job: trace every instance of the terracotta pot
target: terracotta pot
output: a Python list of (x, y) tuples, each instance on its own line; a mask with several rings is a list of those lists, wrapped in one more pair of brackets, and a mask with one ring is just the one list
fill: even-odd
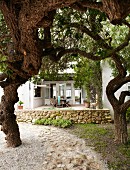
[(90, 108), (90, 102), (85, 102), (84, 104), (86, 108)]
[(23, 109), (23, 107), (24, 106), (20, 105), (19, 104), (18, 109)]

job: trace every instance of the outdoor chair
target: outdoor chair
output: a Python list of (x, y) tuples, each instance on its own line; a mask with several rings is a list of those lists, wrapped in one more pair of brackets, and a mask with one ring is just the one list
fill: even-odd
[(51, 98), (50, 100), (50, 104), (54, 107), (58, 106), (57, 105), (57, 100), (55, 98)]
[(99, 104), (95, 103), (91, 103), (91, 107), (92, 109), (96, 109), (96, 106)]
[(69, 101), (70, 100), (66, 100), (66, 107), (70, 107), (71, 105)]

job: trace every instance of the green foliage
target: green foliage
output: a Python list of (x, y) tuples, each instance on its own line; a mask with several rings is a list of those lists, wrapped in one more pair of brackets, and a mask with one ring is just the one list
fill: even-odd
[[(115, 48), (120, 45), (124, 42), (125, 42), (125, 38), (126, 38), (129, 31), (129, 28), (125, 25), (121, 24), (123, 25), (112, 25), (108, 20), (104, 22), (102, 22), (103, 26), (103, 34), (107, 35), (106, 36), (106, 42), (114, 48)], [(130, 50), (130, 44), (127, 45), (129, 46), (127, 46), (118, 52), (117, 52), (119, 55), (121, 59), (123, 65), (124, 65), (128, 72), (130, 72), (130, 62), (129, 58)], [(110, 59), (108, 60), (113, 72), (112, 71), (112, 75), (115, 77), (116, 75), (117, 77), (118, 71), (113, 60)], [(130, 16), (129, 16), (125, 19), (129, 22), (130, 20)]]
[(130, 122), (130, 106), (127, 110), (126, 115), (126, 119), (129, 124)]
[[(81, 25), (82, 25), (86, 27), (95, 34), (99, 33), (102, 29), (102, 25), (101, 21), (106, 19), (106, 15), (96, 10), (90, 9), (83, 13), (70, 8), (64, 8), (62, 9), (57, 10), (51, 31), (52, 40), (54, 48), (55, 47), (61, 47), (66, 49), (69, 48), (78, 48), (87, 52), (93, 51), (96, 54), (100, 53), (100, 55), (103, 55), (107, 52), (100, 49), (100, 51), (99, 53), (99, 48), (97, 51), (97, 47), (99, 46), (99, 42), (95, 42), (92, 38), (78, 29), (79, 26), (80, 29)], [(70, 55), (66, 54), (66, 55), (62, 57), (59, 61), (55, 62), (51, 60), (48, 56), (44, 57), (42, 66), (39, 74), (43, 79), (48, 80), (61, 80), (61, 74), (59, 78), (58, 72), (62, 73), (62, 80), (68, 80), (69, 76), (68, 75), (64, 73), (64, 70), (71, 67), (71, 66), (70, 62), (74, 61), (78, 61), (79, 55)], [(43, 29), (39, 29), (39, 36), (42, 40), (43, 38), (43, 33), (44, 33)], [(79, 24), (77, 28), (74, 27), (70, 24), (74, 24), (73, 23)], [(95, 48), (95, 50), (92, 49)]]
[(34, 78), (33, 76), (33, 82), (36, 82), (41, 79), (48, 80), (56, 81), (57, 80), (62, 80), (66, 81), (70, 79), (72, 79), (72, 75), (68, 73), (67, 73), (63, 70), (70, 68), (71, 68), (71, 61), (74, 61), (75, 59), (75, 57), (73, 56), (64, 56), (66, 57), (62, 57), (59, 61), (55, 62), (50, 59), (51, 58), (45, 57), (44, 57), (41, 68), (37, 79), (36, 75)]
[[(85, 12), (80, 12), (70, 8), (65, 8), (57, 10), (57, 12), (53, 25), (52, 31), (52, 35), (55, 35), (53, 36), (52, 36), (55, 46), (57, 46), (59, 45), (63, 47), (67, 47), (71, 48), (73, 47), (84, 48), (84, 46), (87, 51), (88, 45), (88, 43), (87, 42), (83, 40), (89, 38), (89, 40), (92, 39), (88, 36), (83, 34), (78, 27), (82, 26), (87, 26), (94, 34), (99, 32), (101, 31), (103, 26), (102, 25), (101, 21), (104, 21), (106, 18), (105, 14), (93, 9), (89, 9)], [(73, 23), (79, 24), (77, 28), (74, 27), (70, 24), (74, 24)], [(87, 43), (87, 49), (85, 46), (86, 46)]]
[[(69, 131), (72, 133), (84, 139), (89, 146), (94, 148), (102, 157), (108, 164), (109, 169), (112, 170), (128, 170), (130, 166), (130, 142), (126, 145), (119, 145), (115, 144), (114, 139), (114, 125), (111, 124), (107, 125), (88, 124), (74, 124), (73, 128)], [(128, 133), (130, 136), (130, 126), (128, 129)]]
[(83, 100), (84, 103), (90, 103), (90, 100), (86, 98), (86, 99)]
[(80, 127), (78, 128), (82, 129), (82, 133), (81, 131), (79, 132), (80, 136), (80, 137), (85, 138), (90, 138), (94, 140), (95, 140), (100, 137), (101, 138), (103, 136), (108, 134), (108, 130), (103, 128), (97, 128), (97, 125), (95, 124), (79, 124), (75, 126)]
[(53, 119), (49, 118), (45, 120), (44, 125), (51, 125), (52, 124), (52, 120)]
[[(102, 82), (101, 79), (101, 72), (100, 61), (95, 62), (87, 59), (85, 58), (81, 58), (81, 59), (74, 68), (76, 73), (75, 74), (75, 78), (74, 76), (76, 83), (75, 81), (75, 86), (78, 87), (85, 85), (86, 87), (90, 85), (91, 83), (94, 86), (100, 86)], [(83, 75), (85, 76), (82, 76)]]
[(11, 77), (13, 72), (13, 71), (8, 68), (7, 66), (8, 56), (7, 58), (8, 54), (11, 54), (14, 49), (14, 48), (11, 37), (10, 32), (8, 28), (4, 19), (4, 17), (2, 13), (1, 12), (0, 10), (0, 40), (1, 38), (0, 45), (0, 72), (6, 73), (9, 77)]
[(73, 124), (72, 123), (70, 120), (58, 119), (53, 119), (52, 121), (52, 125), (64, 128), (69, 127)]
[(24, 102), (20, 100), (18, 103), (20, 105), (24, 104)]
[(50, 125), (57, 126), (62, 128), (66, 128), (71, 126), (72, 124), (73, 123), (69, 120), (59, 119), (53, 119), (49, 118), (47, 119), (40, 119), (36, 120), (34, 124), (43, 125)]
[(100, 95), (102, 94), (102, 77), (101, 70), (100, 61), (92, 61), (85, 58), (83, 58), (81, 57), (79, 61), (75, 67), (74, 68), (75, 72), (74, 77), (75, 83), (75, 87), (80, 87), (84, 86), (86, 90), (87, 95), (87, 99), (90, 100), (94, 94), (93, 95), (94, 91)]

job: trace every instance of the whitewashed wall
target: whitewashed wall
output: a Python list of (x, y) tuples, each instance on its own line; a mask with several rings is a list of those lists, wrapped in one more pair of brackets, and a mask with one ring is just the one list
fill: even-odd
[[(29, 82), (28, 80), (25, 84), (21, 85), (18, 89), (18, 92), (19, 102), (20, 100), (24, 102), (23, 106), (25, 107), (23, 108), (30, 108), (30, 101), (29, 88)], [(17, 107), (18, 103), (15, 104), (15, 109), (17, 109)]]
[[(102, 81), (103, 91), (103, 95), (102, 100), (103, 98), (103, 107), (106, 108), (110, 109), (110, 111), (113, 117), (113, 109), (110, 103), (107, 98), (106, 91), (106, 87), (107, 85), (113, 77), (112, 75), (112, 71), (107, 61), (103, 61), (101, 64), (102, 70), (102, 79), (103, 83)], [(128, 84), (126, 84), (122, 86), (115, 94), (116, 97), (119, 98), (119, 96), (121, 92), (121, 91), (129, 89), (128, 88)]]
[(112, 78), (111, 72), (112, 74), (112, 72), (107, 62), (106, 61), (102, 61), (101, 65), (102, 69), (102, 90), (103, 94), (102, 98), (103, 102), (103, 107), (106, 108), (110, 109), (111, 111), (112, 114), (113, 112), (113, 110), (108, 100), (106, 93), (106, 87), (109, 82)]
[[(42, 86), (41, 91), (41, 97), (34, 97), (34, 94), (32, 97), (33, 101), (33, 105), (32, 108), (36, 108), (37, 107), (45, 105), (44, 104), (43, 95), (44, 97), (43, 92), (44, 94), (44, 88)], [(32, 89), (34, 89), (33, 86), (35, 85), (32, 85)]]
[[(42, 92), (41, 97), (34, 97), (34, 84), (28, 81), (24, 84), (22, 85), (18, 88), (18, 94), (19, 100), (20, 100), (24, 102), (23, 107), (24, 105), (24, 109), (32, 109), (43, 105), (43, 89)], [(15, 108), (17, 111), (17, 107), (18, 103), (15, 104)]]

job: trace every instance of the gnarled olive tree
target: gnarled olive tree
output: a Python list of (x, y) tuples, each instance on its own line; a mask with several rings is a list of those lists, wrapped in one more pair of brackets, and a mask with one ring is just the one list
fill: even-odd
[[(11, 48), (8, 44), (8, 50), (5, 50), (5, 47), (2, 48), (1, 54), (5, 56), (5, 59), (1, 61), (6, 65), (6, 69), (9, 72), (6, 72), (0, 76), (0, 85), (4, 90), (4, 95), (1, 102), (1, 107), (0, 124), (1, 122), (3, 132), (6, 134), (6, 138), (8, 146), (15, 147), (20, 145), (21, 141), (18, 126), (16, 122), (16, 117), (14, 114), (14, 105), (18, 100), (17, 90), (20, 85), (26, 82), (29, 78), (38, 73), (41, 66), (42, 58), (43, 56), (48, 55), (55, 61), (59, 60), (64, 54), (69, 53), (79, 53), (95, 60), (97, 60), (97, 56), (93, 56), (91, 53), (87, 53), (78, 49), (72, 49), (54, 48), (51, 42), (51, 36), (50, 31), (57, 8), (70, 7), (79, 10), (85, 11), (89, 8), (97, 9), (103, 12), (105, 12), (110, 19), (114, 24), (119, 23), (129, 14), (130, 10), (130, 5), (128, 0), (124, 1), (116, 0), (102, 0), (101, 2), (81, 0), (25, 0), (0, 0), (0, 9), (4, 17), (6, 23), (8, 27), (10, 33), (11, 43)], [(39, 39), (39, 34), (38, 29), (43, 27), (44, 31), (44, 39)]]
[[(114, 119), (115, 127), (115, 141), (119, 143), (127, 143), (128, 137), (127, 131), (126, 114), (127, 109), (130, 105), (130, 101), (126, 102), (124, 100), (127, 95), (129, 95), (129, 92), (122, 92), (119, 100), (115, 96), (115, 92), (123, 85), (130, 81), (127, 75), (128, 65), (128, 60), (125, 58), (129, 58), (129, 53), (125, 54), (123, 51), (124, 48), (126, 52), (126, 46), (128, 46), (127, 50), (128, 52), (130, 36), (130, 31), (128, 21), (129, 23), (129, 18), (127, 18), (127, 22), (122, 20), (122, 29), (121, 33), (118, 31), (120, 26), (117, 26), (117, 30), (113, 34), (119, 33), (117, 37), (111, 35), (110, 27), (108, 30), (108, 26), (113, 28), (113, 26), (104, 22), (104, 24), (108, 24), (106, 29), (102, 29), (103, 25), (102, 25), (101, 21), (104, 21), (104, 16), (99, 13), (90, 11), (91, 15), (90, 16), (88, 10), (86, 14), (86, 18), (80, 14), (78, 14), (71, 9), (67, 10), (60, 11), (59, 16), (56, 17), (58, 21), (52, 26), (55, 26), (54, 33), (51, 33), (55, 35), (54, 42), (56, 42), (56, 46), (58, 44), (62, 45), (62, 49), (57, 57), (61, 58), (60, 57), (69, 53), (72, 54), (78, 54), (87, 58), (94, 60), (100, 60), (104, 58), (111, 57), (114, 61), (119, 73), (119, 75), (115, 78), (108, 84), (107, 91), (107, 95), (110, 102), (113, 108), (115, 120)], [(66, 48), (69, 43), (69, 47), (67, 50)], [(78, 73), (82, 70), (79, 68)], [(91, 53), (87, 53), (87, 51), (91, 51)], [(76, 39), (76, 41), (73, 42), (73, 39)], [(113, 41), (117, 42), (114, 45)], [(57, 38), (59, 33), (59, 39)], [(63, 34), (62, 36), (61, 31)], [(73, 20), (70, 19), (73, 18)], [(125, 65), (124, 63), (125, 60)], [(123, 96), (123, 101), (122, 99)]]

